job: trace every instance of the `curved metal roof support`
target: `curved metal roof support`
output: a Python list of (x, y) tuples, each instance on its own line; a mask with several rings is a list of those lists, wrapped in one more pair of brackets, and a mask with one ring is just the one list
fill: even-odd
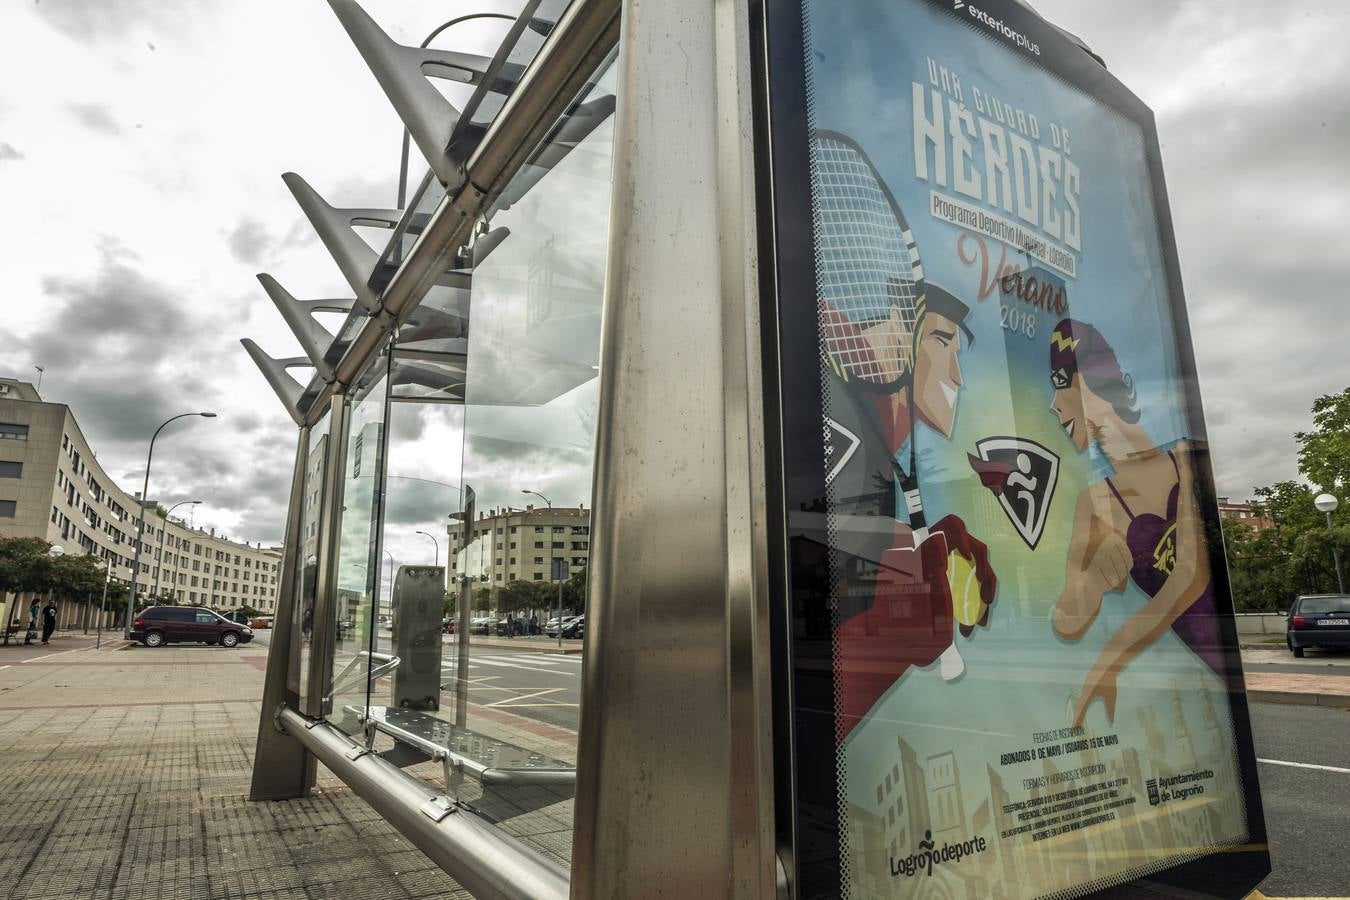
[(349, 312), (356, 301), (352, 299), (342, 300), (319, 300), (301, 301), (296, 299), (269, 274), (261, 273), (256, 276), (299, 342), (310, 362), (324, 381), (331, 382), (334, 377), (333, 366), (325, 360), (325, 353), (336, 338), (313, 317), (315, 311)]
[(299, 408), (299, 401), (306, 388), (288, 374), (285, 369), (299, 367), (310, 367), (314, 364), (307, 357), (279, 358), (270, 357), (251, 339), (245, 338), (240, 341), (282, 403), (288, 413), (297, 425), (304, 426), (304, 416)]
[(452, 190), (463, 183), (463, 160), (454, 160), (446, 150), (461, 113), (428, 82), (428, 77), (442, 77), (474, 85), (480, 84), (492, 60), (475, 54), (407, 46), (396, 42), (385, 33), (355, 0), (329, 0), (330, 5), (439, 180)]
[(379, 261), (379, 253), (370, 247), (352, 228), (357, 225), (393, 228), (402, 216), (401, 210), (369, 208), (338, 208), (331, 205), (298, 174), (288, 171), (281, 176), (311, 224), (357, 296), (357, 301), (371, 314), (380, 308), (379, 298), (369, 285), (370, 278)]

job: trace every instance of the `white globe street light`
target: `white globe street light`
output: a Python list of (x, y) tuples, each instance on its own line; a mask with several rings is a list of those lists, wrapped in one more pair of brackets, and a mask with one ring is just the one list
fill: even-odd
[[(1338, 498), (1329, 493), (1323, 493), (1314, 498), (1314, 504), (1317, 509), (1325, 513), (1328, 530), (1332, 527), (1331, 515), (1339, 506)], [(1333, 556), (1338, 583), (1339, 593), (1345, 593), (1338, 550), (1333, 542)]]

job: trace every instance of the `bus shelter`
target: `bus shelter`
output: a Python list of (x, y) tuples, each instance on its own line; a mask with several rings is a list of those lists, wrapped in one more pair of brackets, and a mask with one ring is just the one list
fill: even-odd
[[(257, 801), (303, 797), (323, 763), (476, 897), (836, 897), (1245, 896), (1270, 868), (1203, 418), (1152, 113), (1084, 45), (1017, 2), (762, 0), (526, 0), (493, 54), (399, 45), (352, 0), (329, 2), (402, 120), (427, 173), (397, 210), (336, 206), (294, 173), (285, 182), (352, 289), (352, 298), (305, 300), (267, 274), (259, 278), (304, 351), (283, 359), (243, 341), (298, 427), (280, 594), (251, 791)], [(582, 635), (571, 656), (538, 632)], [(499, 655), (519, 636), (533, 657)], [(382, 251), (359, 234), (384, 229)], [(335, 333), (315, 313), (342, 315)]]

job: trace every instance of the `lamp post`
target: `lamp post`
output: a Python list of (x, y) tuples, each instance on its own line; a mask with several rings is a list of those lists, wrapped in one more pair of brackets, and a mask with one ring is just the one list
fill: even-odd
[(537, 496), (545, 502), (550, 513), (550, 575), (558, 575), (558, 585), (556, 614), (558, 631), (557, 641), (559, 649), (561, 649), (563, 636), (562, 607), (563, 580), (560, 572), (555, 564), (555, 555), (552, 548), (553, 542), (552, 538), (551, 501), (539, 492), (531, 490), (522, 490), (522, 493)]
[(165, 527), (161, 529), (161, 532), (154, 585), (152, 589), (152, 597), (157, 597), (161, 573), (163, 566), (163, 561), (165, 537), (169, 517), (176, 508), (183, 505), (196, 505), (204, 502), (199, 500), (191, 500), (189, 501), (181, 501), (168, 509), (165, 516)]
[[(1339, 506), (1338, 498), (1328, 492), (1315, 497), (1314, 504), (1317, 509), (1325, 513), (1328, 530), (1332, 527), (1331, 515)], [(1332, 546), (1335, 569), (1340, 593), (1345, 593), (1338, 550), (1333, 542)]]
[(124, 631), (124, 638), (130, 641), (139, 570), (139, 565), (143, 541), (145, 518), (145, 505), (148, 500), (148, 488), (154, 443), (159, 434), (169, 423), (184, 417), (197, 416), (208, 418), (217, 417), (215, 412), (192, 412), (178, 415), (165, 420), (156, 430), (152, 436), (147, 455), (147, 463), (143, 483), (143, 490), (141, 494), (136, 546), (128, 595)]
[(433, 566), (439, 566), (439, 543), (436, 537), (427, 531), (419, 530), (416, 533), (426, 536), (431, 539), (435, 547), (434, 554), (434, 559)]

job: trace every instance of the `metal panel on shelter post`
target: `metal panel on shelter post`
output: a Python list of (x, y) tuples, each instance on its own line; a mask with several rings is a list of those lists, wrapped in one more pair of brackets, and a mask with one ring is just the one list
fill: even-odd
[(1265, 828), (1190, 336), (1152, 113), (1080, 45), (1017, 2), (900, 0), (886, 4), (772, 0), (766, 4), (764, 120), (769, 130), (777, 356), (771, 417), (781, 414), (781, 506), (773, 512), (782, 566), (778, 708), (778, 803), (794, 896), (803, 898), (1107, 896), (1143, 884), (1165, 896), (1244, 897), (1269, 870)]

